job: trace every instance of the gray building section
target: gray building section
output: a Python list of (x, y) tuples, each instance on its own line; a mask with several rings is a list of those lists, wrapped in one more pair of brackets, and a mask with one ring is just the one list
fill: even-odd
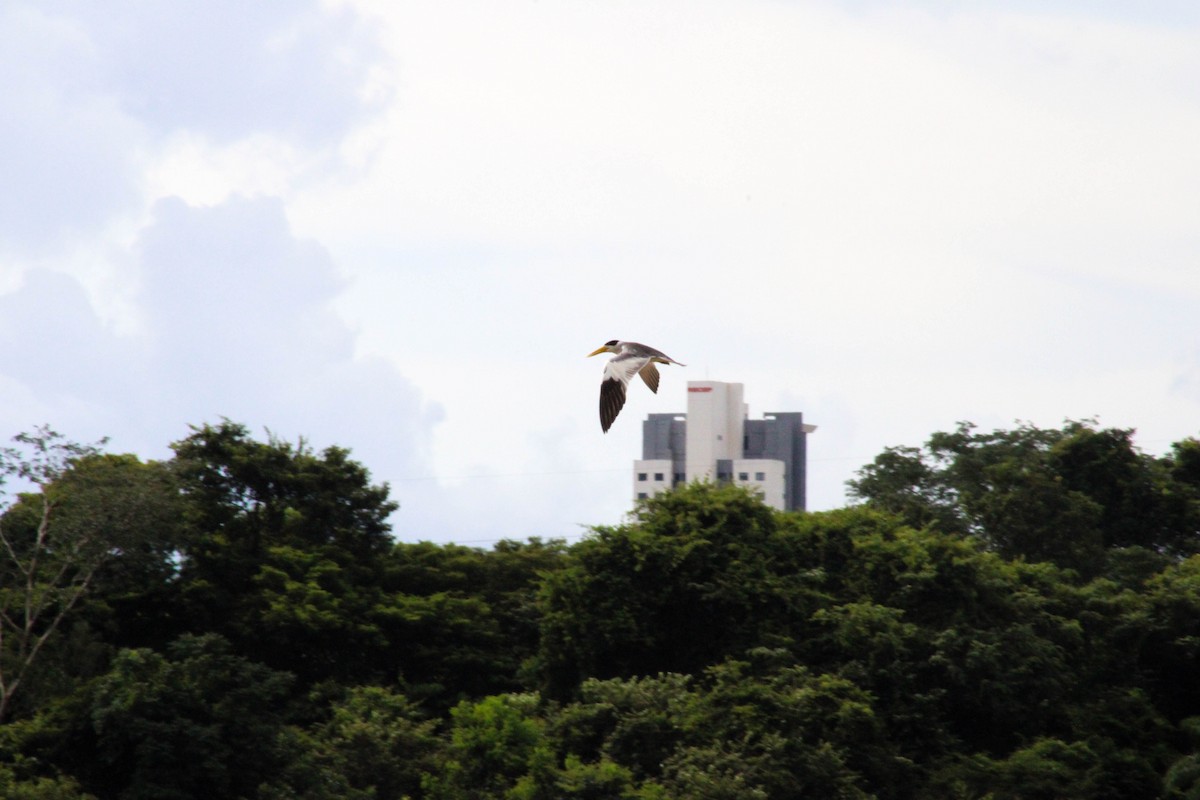
[(806, 506), (806, 453), (807, 433), (812, 429), (804, 425), (802, 412), (775, 412), (764, 414), (764, 420), (745, 420), (744, 425), (744, 459), (771, 459), (783, 461), (785, 465), (785, 506), (787, 510), (804, 510)]
[[(806, 504), (807, 434), (815, 428), (804, 424), (802, 412), (775, 412), (766, 414), (762, 420), (744, 419), (744, 434), (741, 457), (745, 459), (769, 459), (783, 462), (785, 479), (784, 498), (785, 510), (805, 510)], [(643, 422), (643, 460), (671, 460), (673, 477), (671, 486), (686, 482), (686, 414), (650, 414)], [(716, 467), (717, 480), (722, 482), (732, 480), (734, 467), (732, 459), (718, 459)]]
[(643, 422), (643, 460), (670, 460), (672, 464), (672, 486), (686, 482), (686, 414), (664, 414), (650, 414)]

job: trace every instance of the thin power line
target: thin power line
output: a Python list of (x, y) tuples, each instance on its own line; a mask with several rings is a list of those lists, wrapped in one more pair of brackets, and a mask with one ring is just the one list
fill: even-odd
[(470, 479), (537, 476), (544, 476), (578, 474), (589, 474), (605, 472), (623, 472), (629, 469), (624, 467), (603, 469), (521, 472), (482, 473), (459, 475), (435, 475), (402, 477), (395, 480), (400, 481), (456, 480)]
[[(631, 466), (613, 468), (578, 470), (533, 471), (515, 472), (478, 473), (455, 475), (440, 475), (406, 476), (392, 479), (396, 482), (411, 482), (437, 480), (457, 480), (520, 477), (551, 476), (564, 475), (627, 472), (631, 470)], [(807, 464), (839, 461), (862, 460), (863, 457), (849, 456), (813, 458), (806, 459)], [(865, 458), (864, 464), (874, 456)]]

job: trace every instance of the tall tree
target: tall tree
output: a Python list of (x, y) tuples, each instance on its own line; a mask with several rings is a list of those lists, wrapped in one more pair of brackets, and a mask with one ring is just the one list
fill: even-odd
[(537, 652), (541, 611), (537, 604), (542, 577), (564, 566), (567, 560), (563, 542), (532, 539), (525, 543), (503, 540), (490, 551), (454, 545), (398, 544), (388, 558), (387, 611), (382, 626), (392, 646), (393, 658), (411, 694), (428, 702), (456, 703), (459, 699), (533, 687), (527, 670)]
[(850, 495), (875, 507), (901, 514), (913, 526), (932, 524), (943, 531), (974, 534), (1005, 556), (1050, 561), (1092, 576), (1111, 564), (1114, 551), (1135, 548), (1147, 553), (1179, 557), (1200, 550), (1199, 456), (1193, 439), (1177, 444), (1172, 455), (1161, 459), (1141, 452), (1133, 443), (1132, 429), (1099, 429), (1093, 421), (1068, 421), (1059, 429), (1043, 429), (1026, 423), (1011, 430), (979, 431), (971, 423), (961, 423), (955, 431), (934, 433), (923, 448), (889, 448), (848, 482)]
[(387, 666), (379, 663), (383, 640), (374, 616), (382, 597), (383, 568), (393, 545), (387, 517), (398, 505), (388, 499), (388, 485), (372, 485), (368, 471), (342, 448), (330, 447), (317, 454), (302, 441), (294, 445), (271, 436), (264, 442), (253, 439), (244, 426), (227, 421), (194, 429), (192, 436), (174, 444), (174, 466), (187, 507), (190, 535), (185, 547), (181, 579), (183, 607), (192, 632), (218, 632), (230, 640), (238, 652), (297, 674), (303, 681), (371, 677)]
[(788, 634), (790, 616), (804, 611), (808, 575), (790, 568), (792, 556), (778, 536), (777, 513), (740, 487), (696, 484), (654, 497), (639, 506), (634, 523), (616, 528), (600, 528), (573, 548), (571, 564), (546, 578), (540, 660), (547, 692), (554, 697), (570, 697), (582, 679), (651, 675), (663, 671), (693, 673), (756, 645)]
[(0, 514), (0, 721), (10, 715), (14, 698), (28, 680), (31, 669), (50, 640), (93, 587), (101, 570), (119, 559), (138, 560), (174, 521), (174, 498), (168, 473), (158, 464), (143, 464), (131, 456), (101, 455), (98, 445), (80, 445), (45, 426), (13, 438), (17, 445), (0, 450), (0, 476), (20, 481), (30, 488)]

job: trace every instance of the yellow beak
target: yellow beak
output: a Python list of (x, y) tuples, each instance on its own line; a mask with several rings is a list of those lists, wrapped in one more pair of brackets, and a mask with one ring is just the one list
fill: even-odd
[(591, 357), (608, 351), (607, 345), (602, 346), (591, 353), (589, 353), (587, 357)]

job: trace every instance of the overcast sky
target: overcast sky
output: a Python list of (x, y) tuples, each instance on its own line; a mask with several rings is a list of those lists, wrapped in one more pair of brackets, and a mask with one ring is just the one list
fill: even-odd
[[(228, 417), (264, 435), (349, 447), (402, 505), (392, 519), (397, 538), (489, 544), (500, 537), (578, 537), (590, 525), (619, 523), (629, 507), (644, 415), (686, 410), (686, 380), (741, 381), (752, 419), (770, 411), (800, 411), (820, 429), (810, 437), (809, 507), (843, 506), (845, 480), (888, 445), (915, 444), (966, 419), (986, 429), (1095, 417), (1105, 426), (1133, 427), (1147, 453), (1200, 433), (1200, 8), (1189, 2), (477, 2), (73, 2), (0, 0), (0, 439), (45, 422), (77, 441), (111, 436), (111, 449), (159, 459), (195, 425)], [(611, 338), (645, 341), (689, 366), (664, 368), (657, 397), (638, 384), (607, 436), (596, 419), (602, 359), (583, 356)]]

